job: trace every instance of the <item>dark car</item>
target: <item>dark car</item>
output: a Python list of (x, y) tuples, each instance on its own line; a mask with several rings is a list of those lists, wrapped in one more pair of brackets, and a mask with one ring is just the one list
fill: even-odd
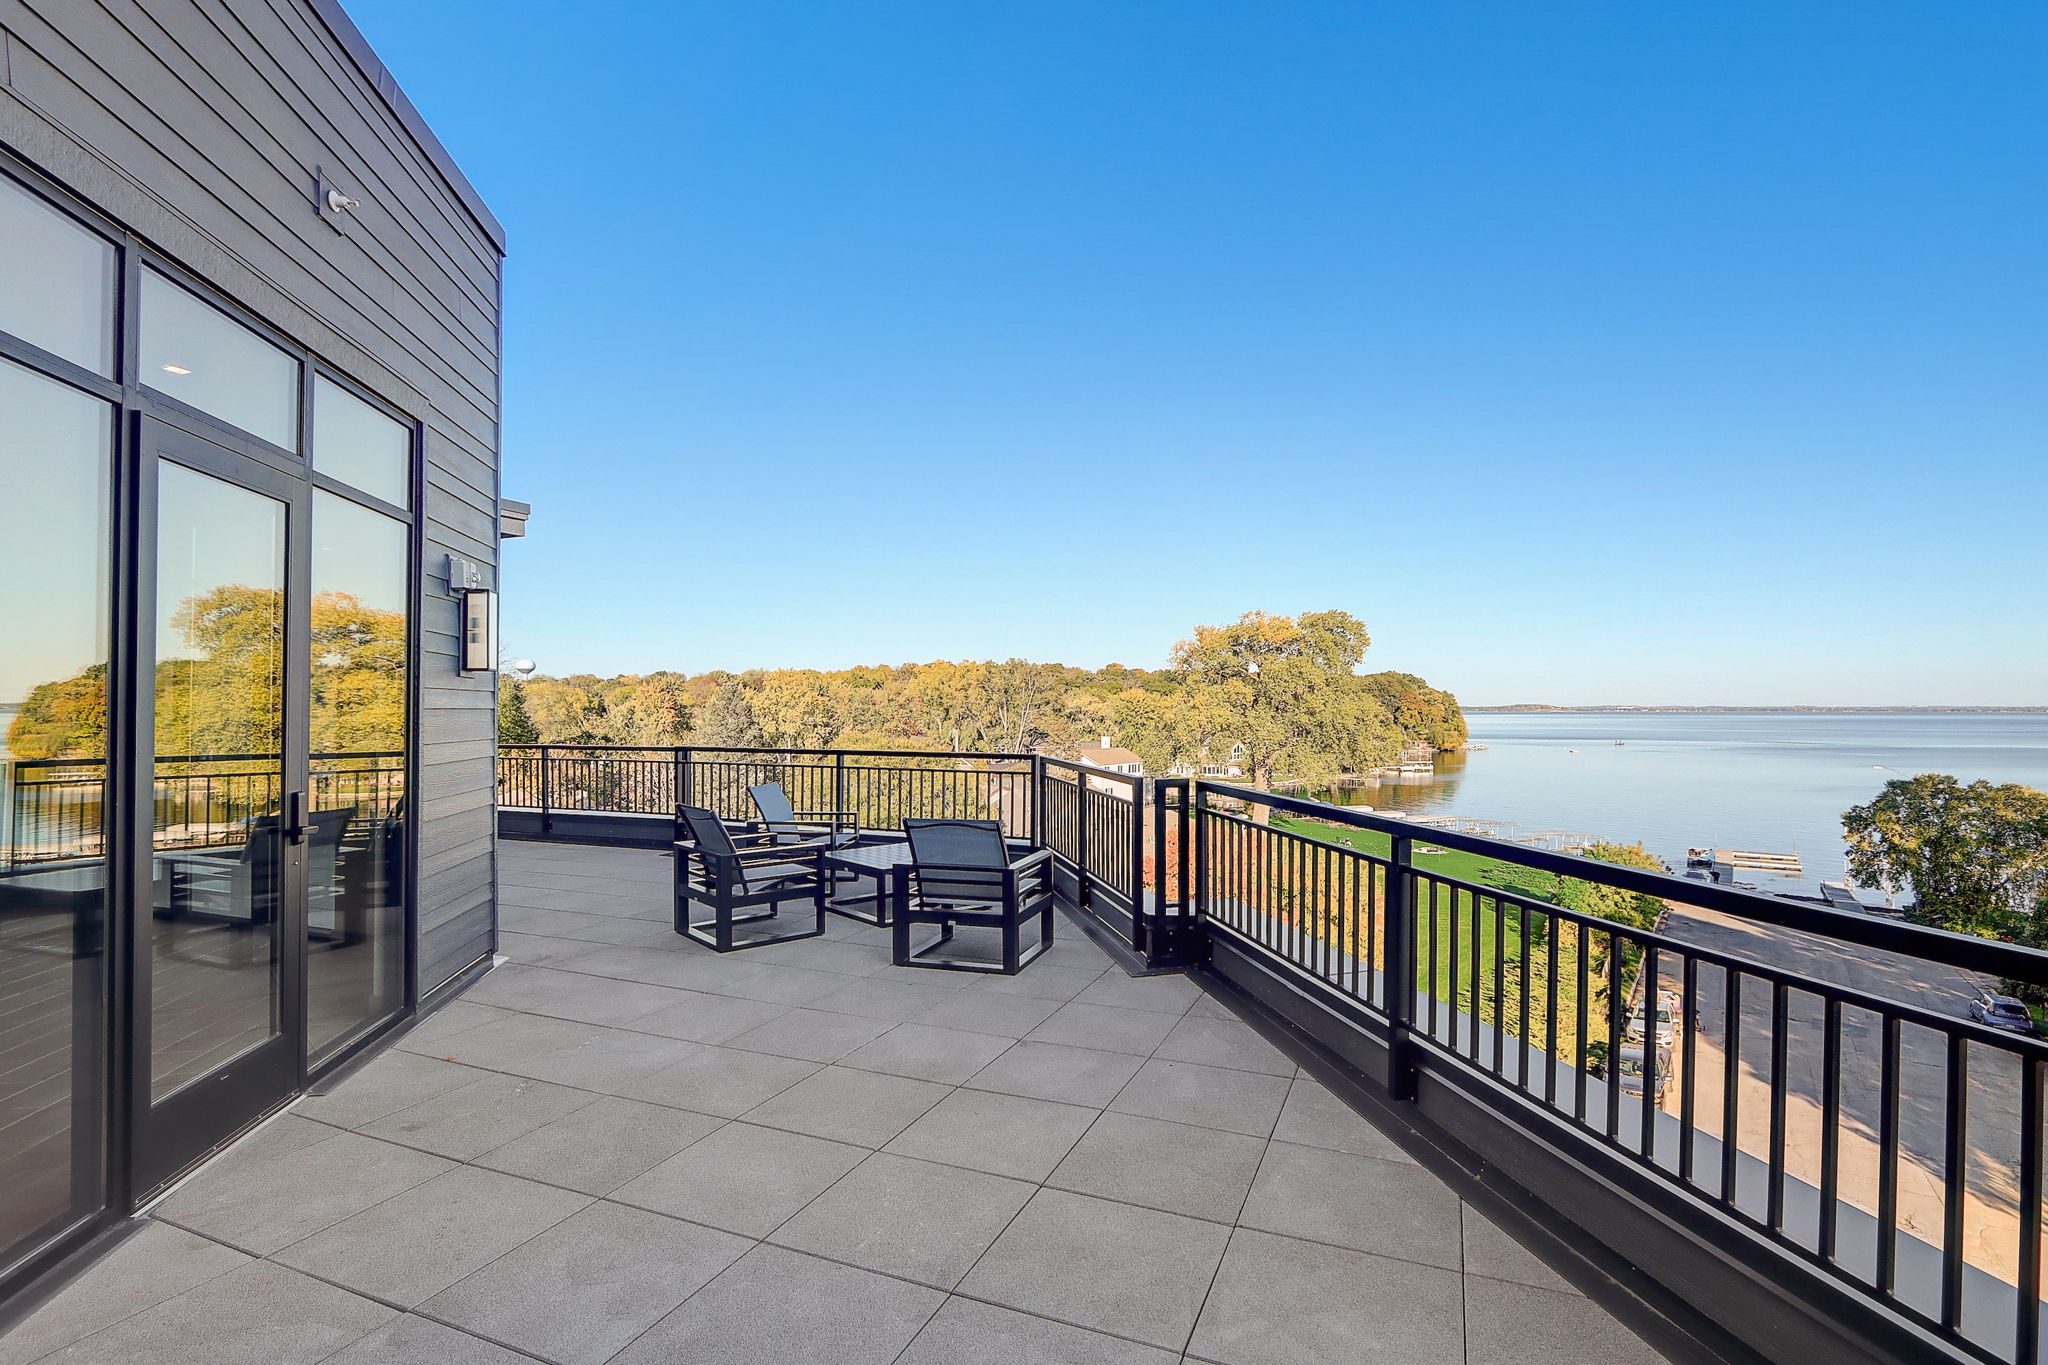
[(1984, 992), (1969, 1004), (1969, 1013), (1972, 1018), (1990, 1027), (2034, 1037), (2038, 1031), (2027, 1006), (2013, 997)]

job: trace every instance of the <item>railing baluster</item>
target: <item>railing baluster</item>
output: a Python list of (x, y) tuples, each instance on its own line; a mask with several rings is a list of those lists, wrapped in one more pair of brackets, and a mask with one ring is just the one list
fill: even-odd
[(1689, 1183), (1694, 1180), (1694, 1167), (1697, 1083), (1696, 1036), (1700, 1027), (1697, 1006), (1697, 959), (1688, 954), (1683, 960), (1681, 982), (1681, 1007), (1678, 1025), (1682, 1030), (1682, 1090), (1680, 1098), (1679, 1179)]
[(1969, 1041), (1958, 1032), (1948, 1036), (1946, 1082), (1946, 1146), (1944, 1174), (1941, 1304), (1940, 1310), (1943, 1327), (1959, 1332), (1963, 1321), (1964, 1239), (1969, 1158), (1968, 1137)]
[(1741, 1059), (1741, 973), (1724, 966), (1723, 1075), (1721, 1153), (1721, 1201), (1732, 1209), (1736, 1205), (1739, 1146), (1739, 1088)]
[(1624, 996), (1622, 978), (1624, 967), (1624, 940), (1618, 932), (1611, 928), (1606, 931), (1608, 969), (1607, 1049), (1606, 1060), (1607, 1104), (1604, 1128), (1608, 1139), (1616, 1139), (1619, 1133), (1621, 1086), (1621, 1055), (1625, 1039), (1623, 1020)]
[[(1389, 1090), (1395, 1099), (1414, 1099), (1415, 1091), (1411, 1036), (1416, 1018), (1417, 950), (1416, 900), (1411, 838), (1395, 834), (1391, 840), (1385, 913), (1387, 1014), (1389, 1019)], [(1432, 988), (1430, 1026), (1434, 1030), (1434, 992)], [(1434, 920), (1432, 915), (1431, 948), (1434, 952)]]
[(1767, 1191), (1766, 1225), (1775, 1231), (1783, 1230), (1788, 1082), (1787, 1071), (1789, 1052), (1789, 991), (1784, 982), (1773, 982), (1770, 1043), (1771, 1089), (1768, 1148), (1769, 1180)]
[(1658, 1039), (1661, 1000), (1660, 959), (1657, 947), (1645, 946), (1640, 979), (1643, 983), (1641, 1007), (1645, 1023), (1644, 1056), (1640, 1150), (1645, 1160), (1655, 1161), (1656, 1116), (1659, 1111), (1657, 1093), (1664, 1080), (1660, 1066), (1660, 1046)]
[(1823, 1260), (1832, 1261), (1836, 1254), (1839, 1219), (1839, 1187), (1842, 1064), (1841, 1027), (1841, 1002), (1831, 995), (1825, 1001), (1823, 1014), (1822, 1135), (1820, 1206), (1817, 1253)]
[(1882, 1020), (1879, 1103), (1880, 1160), (1877, 1229), (1877, 1287), (1882, 1294), (1892, 1294), (1896, 1287), (1896, 1230), (1898, 1192), (1900, 1047), (1900, 1019), (1888, 1014)]
[(2021, 1058), (2019, 1215), (2020, 1219), (2016, 1293), (2017, 1307), (2014, 1361), (2037, 1362), (2040, 1352), (2041, 1252), (2044, 1191), (2043, 1170), (2042, 1063), (2024, 1053)]

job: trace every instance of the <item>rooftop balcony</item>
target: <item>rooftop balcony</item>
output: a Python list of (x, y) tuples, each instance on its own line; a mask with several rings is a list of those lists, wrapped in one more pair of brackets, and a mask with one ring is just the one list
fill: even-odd
[[(136, 1237), (0, 1343), (0, 1360), (545, 1361), (1380, 1361), (2039, 1361), (2044, 1044), (1973, 1022), (1970, 993), (2000, 977), (2048, 983), (2043, 954), (1206, 781), (1140, 778), (1040, 756), (507, 746), (500, 760), (501, 962), (356, 1073), (303, 1100), (165, 1198)], [(991, 977), (892, 966), (888, 930), (832, 916), (825, 937), (717, 955), (673, 932), (671, 812), (678, 800), (746, 818), (750, 783), (780, 781), (799, 807), (859, 811), (865, 840), (891, 840), (907, 815), (981, 816), (1052, 854), (1062, 910), (1058, 945), (1017, 976)]]
[(501, 853), (502, 965), (330, 1092), (302, 1100), (175, 1191), (117, 1251), (0, 1342), (0, 1361), (516, 1362), (709, 1362), (952, 1365), (978, 1360), (1289, 1365), (1315, 1361), (1643, 1364), (1659, 1356), (1199, 986), (1179, 974), (1132, 977), (1069, 923), (1052, 950), (1015, 978), (890, 967), (886, 930), (834, 918), (826, 938), (719, 956), (671, 931), (671, 861), (656, 851), (508, 842)]

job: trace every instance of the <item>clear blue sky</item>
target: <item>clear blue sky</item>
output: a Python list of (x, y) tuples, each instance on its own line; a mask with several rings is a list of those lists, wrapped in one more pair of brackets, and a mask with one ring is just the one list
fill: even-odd
[(1351, 609), (1376, 636), (1369, 665), (1418, 671), (1470, 702), (2048, 703), (2048, 270), (2047, 6), (2015, 0), (1608, 3), (1171, 0), (608, 0), (351, 0), (350, 11), (509, 229), (505, 490), (535, 505), (531, 538), (507, 548), (504, 644), (550, 672), (817, 666), (977, 656), (1156, 666), (1188, 628), (1255, 609)]

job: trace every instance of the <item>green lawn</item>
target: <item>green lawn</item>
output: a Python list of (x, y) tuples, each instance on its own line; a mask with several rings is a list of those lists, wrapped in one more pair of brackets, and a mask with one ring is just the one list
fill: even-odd
[[(1432, 846), (1417, 838), (1416, 869), (1493, 887), (1531, 899), (1551, 899), (1557, 879), (1551, 874), (1475, 854), (1440, 849), (1430, 853), (1421, 851)], [(1350, 846), (1382, 859), (1391, 856), (1391, 835), (1375, 831), (1339, 828), (1318, 822), (1277, 815), (1272, 818), (1272, 826), (1323, 841)]]
[[(1502, 1023), (1499, 1007), (1491, 998), (1496, 921), (1503, 918), (1498, 902), (1489, 897), (1457, 897), (1459, 950), (1456, 976), (1451, 958), (1452, 896), (1440, 892), (1434, 915), (1436, 950), (1430, 990), (1440, 999), (1456, 999), (1462, 1008), (1473, 1010), (1472, 933), (1480, 934), (1479, 1015), (1490, 1023)], [(1543, 901), (1555, 896), (1557, 877), (1505, 861), (1453, 850), (1420, 851), (1429, 846), (1417, 838), (1416, 869), (1491, 888), (1528, 900)], [(1335, 827), (1318, 822), (1276, 815), (1271, 822), (1274, 828), (1329, 843), (1348, 846), (1381, 859), (1391, 856), (1391, 834)], [(1518, 990), (1519, 962), (1524, 952), (1522, 911), (1510, 905), (1499, 928), (1507, 989), (1511, 995)], [(1568, 934), (1561, 948), (1558, 1007), (1569, 1017), (1576, 994), (1576, 955)], [(1538, 924), (1532, 970), (1540, 977), (1549, 950)], [(1428, 950), (1429, 925), (1420, 926), (1422, 950)], [(1594, 1034), (1605, 1033), (1597, 1019), (1590, 1021)], [(1532, 978), (1532, 991), (1541, 989)]]

